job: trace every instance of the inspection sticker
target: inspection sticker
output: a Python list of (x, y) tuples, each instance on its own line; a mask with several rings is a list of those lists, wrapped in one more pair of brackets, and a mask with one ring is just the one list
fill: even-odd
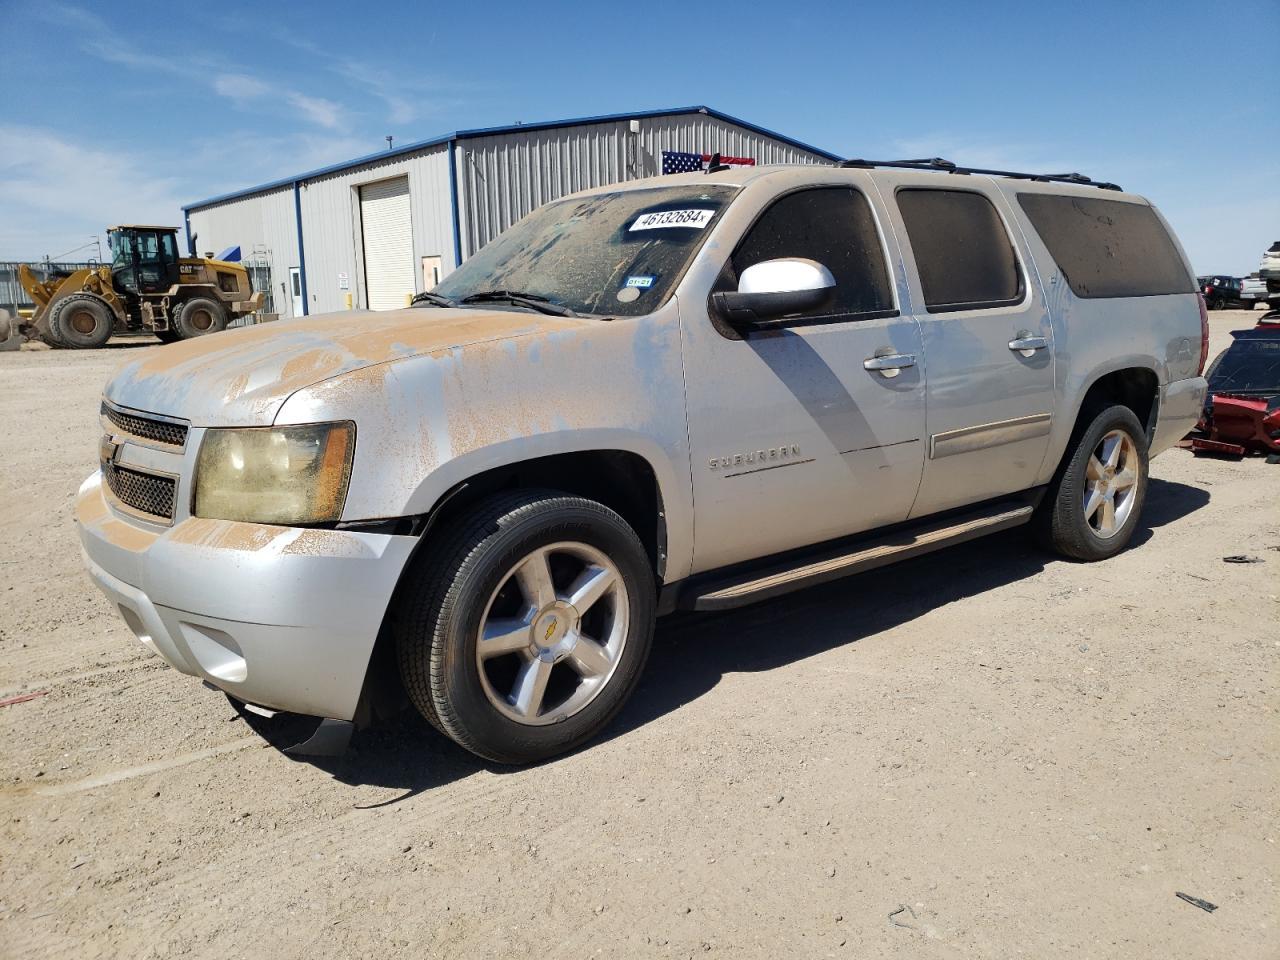
[(705, 209), (682, 209), (649, 213), (638, 217), (629, 229), (634, 231), (664, 228), (687, 228), (704, 229), (713, 217), (716, 211)]
[(638, 275), (636, 276), (630, 276), (626, 278), (625, 287), (630, 288), (650, 288), (653, 284), (655, 280), (655, 276)]

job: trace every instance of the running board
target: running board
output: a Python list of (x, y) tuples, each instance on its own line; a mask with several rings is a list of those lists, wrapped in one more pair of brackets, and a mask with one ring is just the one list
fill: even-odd
[(692, 591), (692, 597), (682, 597), (694, 610), (707, 611), (730, 609), (928, 553), (952, 545), (1027, 523), (1031, 518), (1035, 506), (1024, 501), (1005, 500), (977, 511), (972, 511), (930, 523), (831, 549), (816, 555), (810, 553), (796, 564), (757, 569), (729, 581), (723, 578)]

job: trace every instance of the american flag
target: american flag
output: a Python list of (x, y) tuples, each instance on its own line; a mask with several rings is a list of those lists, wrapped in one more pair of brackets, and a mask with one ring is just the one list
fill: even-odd
[[(662, 171), (663, 175), (679, 173), (701, 171), (710, 163), (713, 155), (671, 151), (662, 151)], [(754, 158), (733, 157), (720, 155), (720, 163), (734, 165), (753, 166), (756, 162)]]

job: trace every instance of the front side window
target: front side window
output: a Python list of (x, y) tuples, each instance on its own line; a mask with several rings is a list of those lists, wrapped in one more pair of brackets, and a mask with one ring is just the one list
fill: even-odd
[(1019, 303), (1024, 295), (1023, 277), (1009, 237), (995, 208), (986, 196), (972, 191), (924, 188), (899, 190), (896, 195), (919, 272), (926, 308), (931, 313), (991, 308)]
[(551, 203), (535, 211), (480, 250), (441, 282), (434, 292), (455, 301), (499, 290), (542, 297), (581, 314), (636, 316), (652, 312), (667, 299), (738, 188), (713, 184), (696, 188), (686, 186), (612, 192)]
[(781, 258), (801, 258), (813, 260), (829, 268), (836, 282), (834, 303), (804, 315), (800, 319), (863, 319), (895, 313), (890, 280), (874, 218), (866, 198), (858, 190), (842, 187), (805, 189), (782, 197), (771, 205), (752, 226), (735, 251), (717, 288), (734, 290), (743, 271), (754, 264)]
[(1171, 237), (1151, 207), (1146, 204), (1082, 196), (1033, 193), (1019, 193), (1018, 201), (1076, 296), (1084, 298), (1133, 297), (1193, 293), (1192, 279)]

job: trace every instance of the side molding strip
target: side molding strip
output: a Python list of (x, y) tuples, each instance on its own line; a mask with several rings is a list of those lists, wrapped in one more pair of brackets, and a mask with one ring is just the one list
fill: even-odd
[(932, 435), (930, 439), (929, 452), (930, 459), (936, 459), (1028, 439), (1044, 436), (1049, 433), (1052, 417), (1048, 412), (1007, 420), (961, 428)]

